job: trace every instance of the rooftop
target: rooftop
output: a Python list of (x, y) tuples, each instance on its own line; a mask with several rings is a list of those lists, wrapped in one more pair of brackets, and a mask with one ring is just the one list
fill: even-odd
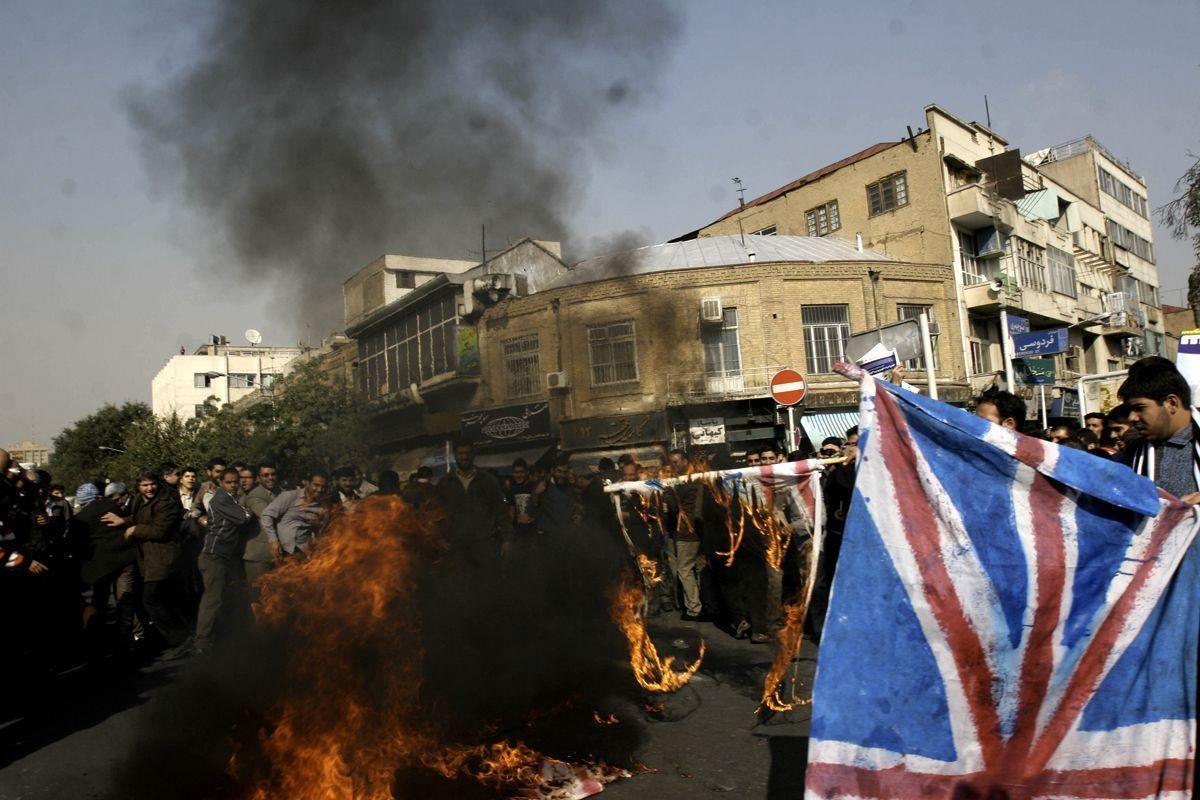
[(890, 257), (870, 250), (858, 251), (853, 243), (833, 236), (815, 237), (760, 235), (747, 234), (744, 238), (739, 235), (720, 235), (654, 245), (597, 257), (579, 262), (570, 271), (553, 282), (549, 288), (557, 288), (615, 278), (678, 270), (747, 264), (757, 262), (814, 262), (893, 261)]

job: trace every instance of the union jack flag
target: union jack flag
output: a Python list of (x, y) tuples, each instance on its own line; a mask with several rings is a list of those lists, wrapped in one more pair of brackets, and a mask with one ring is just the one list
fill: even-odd
[(1200, 620), (1200, 557), (1192, 546), (1200, 516), (1122, 465), (1015, 433), (955, 408), (845, 369), (862, 380), (860, 466), (819, 655), (806, 782), (807, 798), (1130, 798), (1190, 796), (1195, 743), (1197, 641)]

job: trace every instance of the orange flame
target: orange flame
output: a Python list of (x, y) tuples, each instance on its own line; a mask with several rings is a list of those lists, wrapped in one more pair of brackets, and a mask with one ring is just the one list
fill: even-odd
[(612, 725), (619, 724), (620, 720), (613, 714), (603, 715), (603, 717), (599, 711), (593, 711), (593, 717), (597, 724), (604, 725)]
[(647, 586), (653, 586), (662, 582), (663, 578), (658, 572), (658, 565), (654, 560), (643, 554), (639, 554), (637, 558), (640, 571)]
[(612, 613), (613, 619), (626, 637), (629, 649), (631, 666), (638, 684), (647, 691), (667, 693), (676, 691), (687, 683), (699, 668), (706, 650), (705, 642), (701, 640), (697, 660), (680, 671), (674, 668), (674, 657), (660, 657), (655, 646), (646, 629), (644, 617), (645, 600), (642, 588), (633, 584), (627, 584), (614, 591), (612, 598)]
[[(584, 796), (602, 790), (602, 784), (630, 773), (604, 766), (576, 767), (553, 761), (520, 743), (501, 742), (471, 746), (442, 742), (426, 717), (420, 695), (422, 658), (416, 566), (420, 559), (444, 548), (438, 519), (424, 510), (419, 514), (397, 497), (374, 497), (358, 502), (350, 512), (336, 517), (309, 558), (285, 563), (264, 579), (261, 599), (255, 609), (261, 628), (281, 639), (283, 671), (277, 678), (287, 691), (273, 709), (258, 741), (264, 767), (249, 775), (251, 759), (232, 758), (228, 770), (247, 785), (250, 800), (391, 800), (395, 771), (402, 766), (422, 766), (448, 778), (467, 777), (499, 791), (531, 793), (542, 797)], [(375, 665), (379, 653), (388, 653), (388, 663)]]

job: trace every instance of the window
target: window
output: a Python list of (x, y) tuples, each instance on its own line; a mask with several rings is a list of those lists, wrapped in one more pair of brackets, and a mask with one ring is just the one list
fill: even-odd
[(964, 285), (968, 286), (986, 283), (990, 280), (986, 273), (986, 262), (981, 261), (978, 257), (978, 249), (973, 231), (956, 230), (959, 243), (959, 253)]
[(249, 373), (230, 373), (228, 377), (229, 379), (229, 388), (234, 389), (254, 388), (256, 375)]
[(975, 318), (970, 318), (970, 337), (971, 375), (982, 375), (992, 372), (990, 353), (991, 348), (990, 323), (986, 320)]
[(199, 418), (203, 417), (205, 413), (206, 409), (206, 404), (195, 404), (194, 407), (194, 417)]
[[(919, 318), (922, 312), (926, 312), (928, 316), (933, 361), (935, 371), (939, 368), (938, 350), (937, 345), (939, 333), (937, 324), (934, 317), (932, 305), (901, 304), (897, 306), (898, 320), (902, 321)], [(924, 356), (904, 361), (904, 368), (912, 370), (925, 370), (925, 365)]]
[(1149, 218), (1147, 200), (1137, 193), (1129, 186), (1101, 167), (1099, 167), (1099, 186), (1102, 191), (1145, 218)]
[(833, 372), (833, 364), (840, 360), (845, 360), (845, 347), (850, 335), (848, 305), (806, 305), (801, 308), (805, 341), (807, 370), (809, 374), (827, 374)]
[(1045, 264), (1045, 253), (1044, 249), (1018, 237), (1013, 237), (1015, 255), (1017, 259), (1020, 281), (1022, 288), (1032, 289), (1043, 293), (1048, 291)]
[(1048, 246), (1047, 255), (1049, 263), (1051, 288), (1054, 292), (1074, 298), (1078, 295), (1075, 263), (1072, 255), (1053, 246)]
[(900, 172), (867, 186), (869, 215), (873, 216), (890, 211), (908, 204), (906, 180), (906, 173)]
[(411, 272), (403, 271), (395, 273), (395, 286), (399, 289), (410, 289), (415, 288), (415, 274)]
[(833, 200), (806, 212), (807, 228), (809, 237), (824, 236), (841, 228), (837, 201)]
[(1164, 346), (1164, 335), (1150, 330), (1145, 331), (1145, 332), (1145, 351), (1147, 355), (1157, 355), (1161, 356), (1165, 355)]
[(737, 308), (724, 308), (721, 326), (711, 325), (702, 329), (701, 340), (703, 348), (707, 388), (711, 392), (718, 393), (732, 391), (739, 391), (743, 388)]
[(260, 376), (260, 384), (262, 388), (269, 389), (273, 387), (276, 382), (278, 375), (271, 373), (265, 373)]
[(458, 324), (456, 296), (447, 292), (440, 297), (429, 299), (426, 304), (392, 320), (386, 327), (360, 339), (360, 381), (364, 392), (371, 397), (402, 390), (444, 374), (453, 373), (457, 368)]
[(628, 320), (599, 326), (588, 326), (588, 337), (592, 376), (592, 385), (599, 386), (638, 380), (634, 323)]
[(1148, 241), (1110, 219), (1107, 221), (1109, 237), (1113, 245), (1128, 251), (1149, 262), (1154, 263), (1153, 245)]
[(777, 235), (777, 225), (771, 225), (758, 230), (752, 232), (752, 235)]
[(503, 341), (503, 350), (506, 390), (506, 396), (510, 399), (538, 394), (540, 390), (539, 340), (536, 333)]
[(207, 373), (194, 373), (194, 388), (211, 388), (211, 379)]

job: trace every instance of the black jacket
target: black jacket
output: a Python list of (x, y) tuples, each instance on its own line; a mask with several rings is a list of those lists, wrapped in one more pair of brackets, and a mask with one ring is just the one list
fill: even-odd
[(124, 538), (125, 527), (111, 527), (100, 519), (106, 513), (121, 514), (118, 505), (108, 497), (93, 501), (79, 510), (71, 521), (74, 537), (89, 544), (80, 576), (87, 584), (93, 584), (102, 578), (136, 562), (136, 549), (133, 543)]
[(509, 541), (512, 536), (512, 528), (504, 490), (494, 475), (477, 468), (469, 486), (465, 487), (454, 470), (437, 484), (442, 503), (447, 513), (452, 544), (459, 547), (473, 548), (490, 544), (498, 540)]
[(242, 556), (246, 534), (251, 532), (247, 530), (247, 525), (254, 517), (250, 512), (239, 504), (235, 498), (223, 489), (218, 489), (211, 499), (208, 509), (208, 522), (204, 534), (203, 553), (231, 558), (238, 558)]

